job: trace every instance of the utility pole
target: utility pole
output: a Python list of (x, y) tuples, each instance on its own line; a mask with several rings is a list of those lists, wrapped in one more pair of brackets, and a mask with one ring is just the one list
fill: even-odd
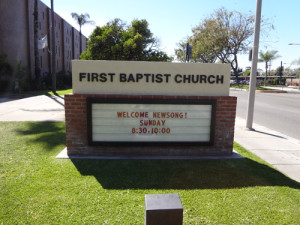
[(253, 124), (254, 105), (255, 97), (256, 86), (257, 66), (258, 57), (259, 41), (260, 30), (261, 18), (261, 10), (262, 0), (257, 0), (256, 9), (255, 23), (254, 36), (254, 42), (252, 56), (252, 61), (251, 74), (249, 87), (249, 91), (248, 104), (246, 122), (246, 126), (249, 130), (253, 130), (252, 126)]
[(55, 30), (54, 13), (53, 0), (51, 0), (51, 41), (52, 39), (51, 46), (51, 67), (52, 87), (52, 91), (55, 95), (56, 93), (56, 59), (55, 54), (56, 56), (55, 45)]
[(188, 43), (187, 42), (186, 49), (186, 61), (189, 62), (189, 61), (192, 56), (192, 45), (191, 45)]

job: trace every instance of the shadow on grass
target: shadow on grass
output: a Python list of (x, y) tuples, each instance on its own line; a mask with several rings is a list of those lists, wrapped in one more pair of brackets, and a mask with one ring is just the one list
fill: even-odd
[(246, 158), (244, 159), (208, 160), (100, 160), (72, 159), (73, 163), (82, 175), (94, 176), (104, 189), (222, 189), (258, 186), (287, 186), (298, 189), (300, 188), (299, 184), (277, 171), (268, 166), (261, 164)]
[(22, 126), (17, 128), (16, 131), (17, 133), (26, 137), (28, 137), (26, 141), (30, 143), (31, 144), (42, 144), (45, 150), (49, 151), (54, 150), (56, 146), (60, 145), (65, 144), (65, 124), (62, 122), (27, 122)]

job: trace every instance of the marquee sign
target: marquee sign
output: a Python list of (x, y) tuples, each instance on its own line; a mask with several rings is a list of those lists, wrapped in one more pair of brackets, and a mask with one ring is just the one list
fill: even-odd
[(180, 95), (189, 96), (193, 95), (200, 96), (229, 96), (230, 65), (226, 64), (212, 64), (190, 63), (147, 62), (126, 61), (76, 60), (72, 60), (72, 67), (73, 94), (127, 94), (150, 95)]
[(177, 156), (230, 155), (233, 149), (234, 126), (236, 111), (236, 97), (229, 96), (230, 70), (230, 65), (222, 64), (182, 63), (128, 61), (72, 60), (72, 78), (73, 94), (65, 94), (66, 128), (66, 139), (68, 155), (101, 156)]
[(208, 145), (212, 145), (214, 136), (215, 104), (215, 100), (172, 100), (158, 99), (160, 100), (146, 99), (142, 100), (138, 99), (111, 99), (87, 98), (88, 114), (88, 137), (90, 145), (104, 145), (108, 144), (112, 145), (119, 144), (143, 144), (147, 143), (156, 144), (162, 144), (166, 143), (175, 145), (179, 143), (192, 144), (198, 143)]

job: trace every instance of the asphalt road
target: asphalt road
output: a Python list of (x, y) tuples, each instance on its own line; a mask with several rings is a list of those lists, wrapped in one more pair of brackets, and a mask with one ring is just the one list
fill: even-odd
[[(277, 93), (256, 93), (255, 96), (254, 117), (253, 122), (260, 125), (264, 126), (296, 139), (300, 139), (300, 93), (285, 93), (281, 94)], [(229, 91), (231, 96), (237, 96), (237, 116), (246, 119), (247, 108), (248, 104), (248, 91), (233, 90)]]

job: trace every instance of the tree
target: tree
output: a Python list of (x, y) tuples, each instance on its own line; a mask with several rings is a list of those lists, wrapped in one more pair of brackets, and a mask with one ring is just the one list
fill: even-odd
[(276, 68), (275, 74), (276, 76), (280, 76), (281, 77), (282, 76), (284, 71), (284, 67), (282, 66), (280, 66)]
[(3, 77), (7, 76), (11, 76), (11, 75), (13, 71), (13, 67), (8, 63), (6, 59), (7, 57), (7, 55), (5, 54), (0, 54), (0, 79), (3, 75)]
[(299, 59), (293, 60), (291, 63), (291, 65), (298, 65), (299, 67), (300, 63), (300, 57)]
[(217, 60), (217, 57), (208, 49), (208, 45), (201, 45), (201, 41), (200, 43), (196, 38), (191, 38), (191, 37), (184, 40), (182, 41), (177, 44), (178, 48), (179, 49), (175, 49), (175, 54), (180, 61), (185, 61), (186, 59), (186, 47), (187, 43), (190, 43), (193, 47), (191, 62), (213, 63)]
[(90, 18), (89, 14), (85, 13), (86, 14), (80, 14), (80, 15), (76, 13), (71, 13), (72, 18), (76, 20), (79, 26), (80, 40), (80, 55), (82, 52), (82, 36), (81, 27), (86, 24), (91, 24), (92, 26), (95, 22), (91, 20), (88, 19)]
[[(186, 40), (193, 45), (193, 49), (192, 60), (196, 62), (211, 63), (215, 62), (218, 60), (222, 63), (229, 63), (236, 77), (238, 77), (238, 59), (237, 54), (244, 53), (248, 50), (248, 46), (250, 42), (250, 38), (253, 34), (254, 30), (254, 16), (245, 14), (235, 11), (229, 11), (222, 7), (203, 20), (199, 25), (192, 29), (193, 35)], [(177, 58), (181, 59), (180, 48), (175, 51)]]
[(88, 42), (88, 46), (87, 51), (82, 53), (81, 59), (92, 60), (124, 60), (147, 61), (169, 61), (170, 59), (165, 52), (159, 50), (158, 46), (158, 42), (153, 36), (153, 35), (148, 27), (148, 22), (145, 20), (133, 20), (130, 25), (127, 26), (122, 20), (118, 19), (114, 19), (105, 25), (101, 27), (96, 27), (90, 37), (90, 39)]
[(7, 55), (5, 54), (0, 54), (0, 92), (4, 91), (9, 88), (10, 84), (12, 81), (13, 67), (6, 61)]
[(258, 61), (261, 62), (265, 62), (265, 67), (266, 71), (265, 71), (266, 73), (265, 74), (264, 85), (266, 85), (267, 73), (268, 67), (268, 63), (273, 60), (279, 57), (280, 57), (277, 53), (279, 52), (275, 50), (270, 50), (272, 51), (266, 51), (264, 54), (261, 50), (259, 53), (259, 57)]

